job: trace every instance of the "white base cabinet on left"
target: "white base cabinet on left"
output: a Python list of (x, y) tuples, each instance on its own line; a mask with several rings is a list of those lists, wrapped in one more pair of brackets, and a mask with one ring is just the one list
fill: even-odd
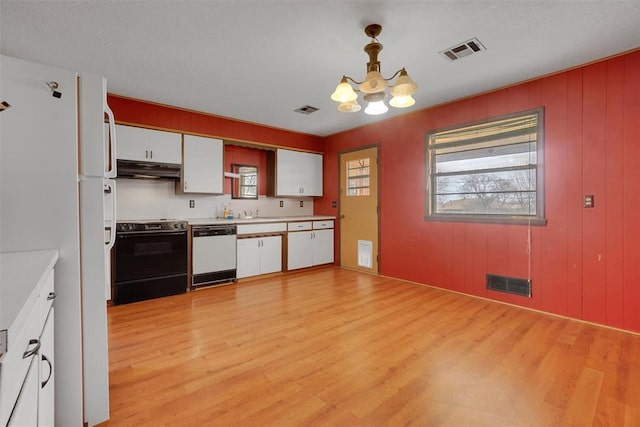
[[(21, 296), (19, 292), (10, 293), (10, 297), (15, 296), (20, 303), (12, 307), (5, 306), (5, 301), (0, 301), (0, 308), (11, 312), (9, 318), (3, 317), (0, 327), (0, 335), (3, 339), (0, 343), (0, 426), (22, 427), (27, 426), (55, 426), (55, 410), (54, 379), (55, 375), (54, 352), (54, 309), (53, 305), (55, 297), (53, 264), (57, 261), (57, 251), (37, 251), (33, 253), (21, 253), (1, 254), (0, 286), (10, 285), (21, 286), (21, 278), (31, 277), (36, 274), (28, 270), (28, 266), (44, 264), (49, 266), (39, 279), (32, 281), (26, 280), (34, 288), (24, 287)], [(34, 262), (20, 262), (26, 259)]]

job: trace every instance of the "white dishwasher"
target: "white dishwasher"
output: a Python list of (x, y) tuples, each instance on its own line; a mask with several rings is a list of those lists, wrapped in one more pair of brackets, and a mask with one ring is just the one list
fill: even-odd
[(236, 245), (237, 229), (235, 224), (221, 224), (219, 225), (212, 225), (192, 226), (192, 287), (220, 284), (227, 282), (234, 282), (236, 278)]

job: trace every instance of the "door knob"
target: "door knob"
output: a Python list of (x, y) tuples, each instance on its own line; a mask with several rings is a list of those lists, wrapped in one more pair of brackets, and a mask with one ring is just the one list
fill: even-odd
[(343, 214), (339, 216), (339, 219), (344, 219), (345, 217), (345, 215)]

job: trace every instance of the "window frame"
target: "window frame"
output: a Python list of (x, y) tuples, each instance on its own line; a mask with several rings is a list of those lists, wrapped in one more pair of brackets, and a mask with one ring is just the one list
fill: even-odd
[[(425, 221), (459, 222), (528, 225), (545, 226), (547, 222), (545, 215), (545, 196), (544, 151), (545, 142), (544, 127), (544, 106), (533, 109), (497, 116), (453, 126), (429, 130), (425, 134)], [(435, 195), (432, 190), (435, 186), (436, 175), (431, 173), (435, 168), (434, 164), (435, 160), (430, 145), (430, 137), (434, 134), (475, 126), (528, 115), (537, 115), (536, 165), (535, 169), (536, 177), (536, 215), (483, 214), (473, 213), (468, 214), (452, 213), (434, 213), (433, 209), (435, 201)]]
[[(358, 168), (350, 169), (348, 165), (352, 162), (365, 160), (370, 161), (369, 157), (364, 159), (359, 159), (346, 162), (346, 166), (347, 170), (345, 171), (346, 175), (345, 177), (347, 182), (346, 185), (346, 197), (365, 197), (370, 195), (370, 163), (365, 166), (361, 166), (360, 169), (364, 169), (366, 167), (369, 172), (367, 175), (359, 175), (351, 176), (350, 171)], [(358, 186), (352, 187), (349, 185), (351, 179), (359, 179), (367, 178), (368, 186)], [(356, 193), (361, 192), (358, 190), (366, 190), (366, 194), (354, 194), (350, 194), (351, 190), (355, 190)]]

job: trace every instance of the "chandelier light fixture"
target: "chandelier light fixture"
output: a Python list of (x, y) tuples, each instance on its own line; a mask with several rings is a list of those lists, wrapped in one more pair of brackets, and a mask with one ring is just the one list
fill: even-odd
[[(364, 111), (366, 114), (375, 115), (383, 114), (389, 110), (384, 101), (387, 96), (386, 89), (388, 88), (392, 97), (388, 104), (397, 108), (405, 108), (415, 105), (415, 100), (411, 97), (417, 90), (417, 86), (409, 76), (404, 68), (397, 71), (389, 78), (384, 78), (381, 73), (381, 68), (378, 56), (383, 47), (376, 38), (381, 33), (382, 27), (377, 24), (370, 24), (365, 29), (365, 34), (371, 38), (371, 42), (364, 47), (364, 51), (368, 54), (367, 73), (363, 82), (359, 82), (348, 76), (344, 75), (330, 98), (339, 103), (337, 109), (341, 112), (357, 112), (362, 108), (358, 103), (357, 91), (363, 93), (363, 100), (368, 103)], [(348, 82), (352, 82), (359, 87), (355, 90)], [(393, 86), (388, 83), (398, 76)]]

